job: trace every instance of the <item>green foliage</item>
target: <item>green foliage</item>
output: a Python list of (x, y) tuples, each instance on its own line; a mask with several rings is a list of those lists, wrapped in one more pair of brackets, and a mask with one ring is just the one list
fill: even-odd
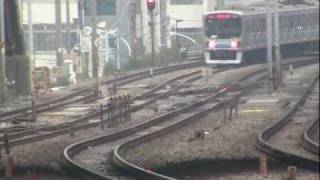
[[(177, 48), (173, 47), (173, 48), (163, 50), (161, 53), (157, 54), (155, 54), (154, 61), (154, 66), (165, 66), (172, 63), (176, 63), (181, 62), (181, 58), (179, 56), (177, 52)], [(135, 57), (131, 57), (129, 60), (128, 64), (126, 64), (124, 69), (127, 71), (133, 70), (146, 68), (151, 66), (152, 62), (152, 58), (151, 54), (147, 54), (147, 55)]]
[(145, 64), (145, 62), (143, 62), (143, 59), (138, 57), (136, 58), (131, 57), (130, 59), (129, 57), (129, 61), (128, 64), (125, 65), (125, 70), (128, 71), (138, 69), (144, 66), (143, 64)]
[(116, 70), (116, 69), (115, 65), (111, 64), (105, 64), (103, 72), (103, 75), (106, 76), (112, 75)]

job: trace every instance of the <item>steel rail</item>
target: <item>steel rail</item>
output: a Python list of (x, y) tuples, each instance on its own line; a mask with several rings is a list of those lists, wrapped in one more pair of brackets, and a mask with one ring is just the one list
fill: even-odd
[(312, 159), (307, 157), (303, 157), (289, 152), (284, 151), (269, 143), (268, 141), (274, 134), (280, 130), (290, 122), (292, 118), (299, 109), (300, 106), (305, 102), (306, 98), (311, 92), (317, 81), (319, 81), (319, 76), (318, 76), (313, 79), (308, 88), (307, 88), (299, 99), (297, 103), (281, 118), (281, 120), (269, 127), (263, 130), (256, 139), (255, 144), (256, 147), (261, 151), (275, 158), (283, 160), (292, 164), (300, 165), (307, 168), (314, 169), (319, 169), (319, 160)]
[[(249, 92), (256, 87), (256, 83), (248, 83), (247, 85), (241, 86), (241, 92), (235, 95), (227, 102), (220, 102), (217, 104), (183, 119), (176, 123), (172, 125), (168, 126), (153, 133), (140, 137), (128, 142), (126, 142), (118, 146), (114, 149), (113, 158), (114, 163), (119, 167), (140, 178), (146, 179), (165, 180), (175, 180), (175, 178), (171, 177), (144, 169), (129, 162), (123, 157), (121, 156), (122, 152), (126, 151), (126, 150), (143, 142), (170, 132), (190, 123), (197, 119), (202, 118), (206, 116), (211, 113), (215, 109), (221, 109), (225, 103), (230, 103), (238, 99), (245, 94)], [(264, 70), (259, 70), (249, 74), (241, 78), (227, 87), (220, 89), (219, 93), (223, 93), (220, 95), (223, 95), (228, 92), (238, 89), (240, 85), (239, 83), (247, 80), (253, 76), (257, 76), (256, 81), (267, 77)], [(205, 100), (201, 100), (205, 103), (209, 103), (207, 102), (211, 100), (217, 95), (213, 95)]]
[(72, 172), (76, 171), (77, 173), (81, 173), (81, 175), (91, 179), (116, 179), (110, 176), (104, 176), (82, 166), (82, 165), (78, 164), (71, 159), (78, 153), (85, 149), (89, 146), (92, 147), (97, 146), (97, 145), (106, 143), (131, 135), (147, 128), (168, 120), (169, 119), (175, 117), (180, 114), (184, 112), (187, 112), (193, 109), (201, 104), (205, 103), (206, 102), (201, 100), (196, 102), (181, 109), (177, 110), (174, 111), (140, 124), (136, 126), (111, 135), (103, 136), (96, 138), (95, 138), (74, 144), (66, 148), (64, 152), (64, 157), (67, 168), (68, 169)]
[[(76, 174), (80, 174), (87, 178), (92, 179), (115, 179), (112, 177), (108, 176), (104, 176), (78, 164), (71, 159), (78, 153), (85, 149), (89, 146), (92, 147), (105, 143), (109, 142), (139, 131), (146, 126), (150, 126), (154, 125), (154, 121), (158, 120), (159, 122), (159, 119), (153, 119), (146, 123), (141, 124), (133, 128), (128, 129), (121, 132), (106, 136), (102, 136), (100, 137), (91, 139), (76, 143), (66, 148), (64, 152), (64, 157), (66, 164), (66, 168), (70, 170), (71, 172), (75, 172)], [(225, 91), (226, 91), (230, 89), (230, 87), (220, 87)], [(172, 115), (168, 114), (167, 114), (165, 119), (169, 118)], [(264, 72), (266, 68), (263, 68), (258, 71)], [(297, 62), (296, 64), (300, 63), (303, 64), (305, 63)], [(176, 110), (175, 113), (177, 113), (177, 111), (182, 111), (180, 110)], [(246, 80), (247, 77), (242, 78)], [(307, 59), (302, 59), (305, 60), (309, 60)], [(289, 64), (293, 62), (288, 63)], [(197, 102), (200, 103), (202, 102)]]
[[(109, 176), (104, 176), (100, 174), (98, 174), (80, 165), (73, 161), (72, 160), (73, 156), (80, 152), (84, 149), (89, 146), (93, 147), (116, 139), (109, 137), (113, 137), (113, 135), (109, 136), (104, 136), (81, 142), (70, 146), (66, 149), (64, 154), (66, 162), (68, 167), (79, 172), (79, 171), (85, 175), (85, 177), (93, 177), (99, 179), (115, 179)], [(160, 120), (161, 122), (166, 121), (170, 118), (172, 118), (184, 112), (187, 112), (191, 110), (194, 110), (195, 107), (198, 107), (203, 105), (219, 97), (227, 92), (231, 91), (231, 86), (235, 86), (239, 84), (235, 83), (234, 83), (228, 87), (220, 87), (220, 89), (215, 94), (191, 104), (192, 105), (188, 105), (183, 108), (164, 115), (158, 118), (149, 121), (146, 123), (151, 123), (151, 124), (146, 127), (148, 127), (158, 124)], [(139, 128), (140, 129), (135, 129), (132, 133), (132, 129), (127, 130), (122, 132), (120, 132), (122, 136), (116, 138), (120, 138), (125, 136), (129, 136), (130, 134), (143, 130), (143, 129)], [(226, 102), (221, 102), (212, 108), (218, 107), (222, 107), (220, 106)], [(246, 80), (247, 76), (241, 78), (241, 80)], [(142, 127), (145, 129), (146, 124), (141, 124), (145, 127)], [(222, 71), (218, 71), (216, 73), (220, 72)], [(256, 71), (255, 73), (252, 74), (256, 74)]]
[[(174, 178), (157, 173), (140, 167), (133, 164), (129, 162), (123, 157), (121, 155), (124, 151), (137, 145), (148, 140), (158, 137), (162, 135), (173, 131), (196, 120), (197, 119), (202, 118), (208, 115), (214, 110), (221, 109), (226, 102), (220, 102), (218, 103), (192, 115), (180, 120), (174, 124), (172, 124), (169, 126), (162, 128), (162, 129), (155, 132), (138, 138), (120, 145), (116, 147), (113, 153), (113, 160), (116, 165), (122, 169), (124, 169), (130, 173), (134, 175), (143, 179), (160, 179), (172, 180), (176, 179)], [(237, 95), (233, 97), (231, 101), (239, 97)], [(240, 94), (244, 94), (243, 90)], [(228, 90), (224, 90), (225, 93)]]
[[(121, 156), (121, 152), (123, 152), (132, 147), (145, 141), (161, 135), (172, 131), (177, 128), (181, 127), (183, 124), (193, 120), (194, 119), (190, 117), (185, 119), (186, 122), (181, 121), (181, 124), (180, 122), (172, 126), (163, 129), (151, 134), (147, 135), (125, 143), (116, 147), (114, 151), (114, 156), (113, 156), (115, 164), (121, 168), (126, 170), (132, 174), (136, 175), (140, 178), (147, 179), (164, 180), (162, 179), (170, 180), (174, 180), (174, 178), (153, 172), (137, 166), (131, 163), (126, 160)], [(245, 93), (251, 88), (255, 86), (249, 86), (248, 89), (243, 91), (233, 98), (233, 99), (237, 99)], [(247, 79), (251, 76), (256, 75), (264, 71), (258, 71), (256, 72), (251, 74), (241, 79), (243, 80)], [(267, 77), (266, 74), (261, 76), (257, 79), (262, 79)], [(205, 111), (199, 113), (199, 114), (206, 113)]]
[[(71, 123), (67, 123), (49, 127), (45, 127), (37, 129), (33, 129), (22, 132), (11, 134), (8, 135), (9, 139), (9, 143), (10, 147), (12, 147), (29, 143), (36, 142), (42, 140), (47, 140), (45, 139), (56, 137), (60, 135), (69, 134), (76, 131), (80, 130), (99, 126), (102, 122), (84, 123), (91, 119), (100, 115), (101, 111), (96, 111), (76, 120)], [(192, 71), (194, 72), (189, 72), (179, 76), (172, 78), (173, 79), (178, 80), (192, 76), (192, 77), (182, 82), (172, 89), (169, 90), (168, 93), (173, 93), (176, 91), (186, 83), (199, 79), (201, 77), (198, 75), (201, 71)], [(160, 95), (155, 97), (154, 97), (147, 101), (139, 105), (130, 108), (130, 112), (135, 112), (152, 103), (159, 99), (168, 96), (166, 95)], [(52, 131), (45, 134), (32, 136), (33, 135), (38, 132), (47, 131), (54, 129)], [(168, 79), (167, 83), (171, 83), (172, 81)], [(3, 137), (1, 137), (0, 140), (3, 140)], [(22, 139), (16, 139), (20, 137)], [(159, 89), (158, 87), (155, 88)], [(30, 136), (32, 137), (25, 137)]]
[[(43, 112), (60, 106), (68, 104), (69, 103), (65, 103), (59, 104), (60, 103), (74, 97), (81, 95), (81, 94), (90, 92), (92, 89), (92, 87), (82, 87), (81, 89), (77, 91), (59, 98), (46, 102), (42, 103), (36, 105), (36, 109), (40, 109), (36, 112)], [(150, 76), (148, 70), (142, 70), (144, 71), (140, 71), (136, 72), (116, 78), (108, 80), (102, 81), (102, 84), (106, 85), (107, 84), (117, 83), (121, 85), (139, 80), (143, 79)], [(7, 122), (21, 116), (30, 115), (31, 113), (32, 107), (25, 107), (2, 113), (0, 113), (0, 122)], [(173, 71), (178, 70), (200, 66), (204, 63), (200, 62), (190, 62), (192, 63), (188, 63), (172, 65), (163, 67), (159, 67), (154, 70), (154, 75), (158, 75)], [(87, 99), (87, 97), (84, 97), (83, 100)], [(71, 100), (70, 103), (74, 103)], [(76, 102), (80, 101), (80, 99), (77, 101)], [(123, 81), (121, 82), (118, 81)], [(57, 104), (55, 105), (52, 104)]]
[(301, 136), (301, 143), (304, 148), (308, 151), (314, 154), (320, 155), (319, 154), (319, 142), (314, 141), (312, 138), (313, 135), (316, 128), (319, 128), (319, 115), (313, 122), (310, 126), (308, 126)]

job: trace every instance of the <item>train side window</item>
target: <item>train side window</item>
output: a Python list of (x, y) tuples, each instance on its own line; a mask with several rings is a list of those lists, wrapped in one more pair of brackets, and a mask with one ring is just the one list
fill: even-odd
[(254, 26), (254, 19), (249, 19), (248, 22), (250, 33), (248, 34), (253, 35), (255, 33)]
[(283, 31), (284, 30), (286, 26), (285, 19), (284, 20), (285, 16), (283, 15), (279, 17), (279, 25), (280, 23), (279, 27), (280, 25), (280, 30)]
[(288, 19), (290, 23), (290, 29), (295, 29), (295, 25), (294, 16), (290, 16)]
[(256, 34), (259, 32), (259, 23), (258, 18), (254, 18), (256, 19), (253, 19), (253, 23), (255, 35)]
[(313, 13), (316, 15), (312, 16), (315, 18), (313, 22), (311, 22), (315, 24), (315, 27), (319, 28), (319, 12)]
[(284, 17), (283, 15), (283, 22), (285, 31), (288, 31), (290, 28), (291, 23), (290, 20), (290, 16), (288, 16), (287, 13)]
[(261, 25), (262, 29), (262, 32), (266, 32), (266, 22), (265, 18), (261, 18), (262, 26)]

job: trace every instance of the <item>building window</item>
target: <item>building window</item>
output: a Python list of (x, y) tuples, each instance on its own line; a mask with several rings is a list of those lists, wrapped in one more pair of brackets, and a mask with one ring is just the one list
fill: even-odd
[(109, 15), (116, 15), (116, 0), (97, 0), (97, 14), (98, 16)]
[(203, 2), (203, 0), (171, 0), (170, 4), (173, 5), (181, 5), (196, 4), (202, 4)]

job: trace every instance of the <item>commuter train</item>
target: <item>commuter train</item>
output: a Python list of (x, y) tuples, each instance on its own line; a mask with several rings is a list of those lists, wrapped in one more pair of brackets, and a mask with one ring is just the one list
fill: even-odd
[[(210, 12), (204, 15), (203, 21), (204, 23), (205, 42), (204, 49), (204, 56), (207, 64), (239, 64), (250, 61), (249, 63), (251, 63), (259, 58), (264, 60), (266, 57), (267, 38), (266, 27), (266, 10), (265, 5), (263, 6), (250, 8), (250, 6), (246, 7), (241, 10), (225, 10)], [(310, 47), (318, 50), (319, 34), (319, 9), (318, 5), (307, 5), (285, 6), (279, 6), (279, 9), (280, 44), (282, 48), (281, 51), (283, 54), (293, 52), (299, 49)]]

